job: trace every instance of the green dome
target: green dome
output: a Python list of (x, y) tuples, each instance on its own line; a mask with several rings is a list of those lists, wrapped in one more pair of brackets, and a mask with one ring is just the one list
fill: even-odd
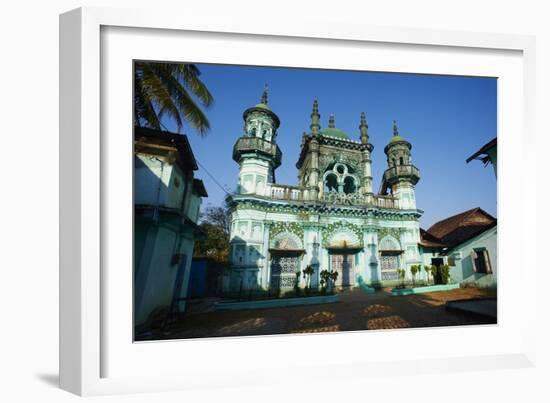
[(258, 108), (259, 108), (267, 110), (271, 110), (268, 105), (263, 103), (260, 103), (258, 104), (253, 107)]
[(341, 130), (337, 128), (330, 128), (330, 127), (320, 131), (321, 135), (328, 136), (343, 139), (349, 139), (348, 135), (344, 132)]
[(399, 135), (395, 135), (391, 137), (390, 144), (393, 143), (401, 141), (407, 141), (404, 138)]

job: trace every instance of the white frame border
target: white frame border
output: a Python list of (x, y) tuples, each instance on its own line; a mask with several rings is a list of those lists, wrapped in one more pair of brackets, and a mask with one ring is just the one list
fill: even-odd
[[(81, 395), (89, 395), (191, 388), (175, 376), (155, 380), (128, 378), (100, 378), (101, 350), (100, 322), (101, 314), (100, 275), (100, 169), (100, 26), (107, 26), (170, 29), (310, 38), (350, 40), (523, 51), (525, 100), (524, 109), (524, 140), (527, 154), (535, 149), (535, 39), (529, 36), (404, 28), (376, 27), (351, 24), (302, 20), (300, 24), (217, 18), (185, 20), (177, 13), (132, 9), (82, 8), (60, 15), (60, 384), (63, 389)], [(419, 373), (439, 371), (468, 371), (474, 365), (479, 369), (533, 366), (535, 357), (535, 322), (529, 317), (524, 354), (466, 358), (409, 361), (378, 364), (374, 367), (356, 364), (352, 370), (361, 377), (385, 372), (400, 373)], [(536, 222), (536, 210), (525, 208), (522, 213), (525, 221)], [(525, 178), (524, 189), (536, 189), (536, 177)], [(535, 278), (535, 265), (524, 267)], [(534, 309), (535, 299), (534, 295), (527, 303)]]

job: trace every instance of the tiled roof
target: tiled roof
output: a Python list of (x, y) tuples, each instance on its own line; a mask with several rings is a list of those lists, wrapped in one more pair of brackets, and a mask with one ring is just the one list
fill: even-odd
[(420, 231), (420, 236), (421, 238), (420, 245), (424, 247), (439, 248), (443, 248), (447, 246), (441, 242), (438, 238), (429, 233), (425, 230), (421, 228)]
[(428, 233), (422, 235), (422, 239), (431, 242), (439, 242), (449, 248), (456, 246), (493, 227), (497, 224), (497, 219), (478, 207), (452, 216), (438, 222), (433, 225), (426, 231)]

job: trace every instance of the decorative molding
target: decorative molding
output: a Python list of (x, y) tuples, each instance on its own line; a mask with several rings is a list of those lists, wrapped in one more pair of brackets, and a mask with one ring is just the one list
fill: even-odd
[(352, 224), (348, 222), (343, 221), (339, 221), (334, 223), (329, 224), (322, 229), (322, 238), (323, 246), (327, 246), (330, 238), (337, 232), (341, 230), (346, 230), (350, 231), (354, 233), (358, 240), (360, 245), (364, 246), (363, 233), (360, 226)]
[(378, 228), (377, 232), (378, 236), (378, 240), (379, 244), (383, 238), (389, 235), (393, 237), (399, 242), (400, 242), (400, 237), (402, 230), (402, 228), (394, 228), (380, 227), (382, 228)]
[(301, 239), (303, 239), (304, 231), (300, 224), (293, 222), (288, 222), (278, 221), (274, 222), (270, 229), (270, 239), (274, 238), (281, 233), (288, 232), (296, 235)]

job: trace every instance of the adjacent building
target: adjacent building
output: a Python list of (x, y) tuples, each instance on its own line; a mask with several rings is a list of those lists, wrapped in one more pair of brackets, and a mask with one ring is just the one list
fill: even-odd
[[(479, 287), (497, 287), (497, 219), (478, 207), (441, 220), (434, 224), (426, 231), (422, 230), (420, 245), (424, 265), (448, 264), (450, 268), (451, 281), (465, 285), (470, 284)], [(494, 166), (495, 178), (497, 174), (497, 140), (495, 137), (466, 160), (467, 164), (473, 160), (481, 160), (486, 166), (489, 162)]]
[(169, 313), (184, 310), (192, 256), (195, 240), (202, 235), (197, 224), (202, 200), (207, 194), (202, 181), (193, 177), (198, 167), (187, 137), (183, 135), (168, 132), (136, 127), (134, 137), (134, 314), (135, 324), (137, 329), (154, 321), (165, 319)]
[(424, 260), (423, 264), (431, 265), (448, 264), (450, 268), (451, 283), (470, 284), (480, 287), (496, 287), (497, 283), (497, 219), (478, 207), (447, 218), (434, 224), (424, 233), (420, 244), (423, 251)]
[(415, 188), (421, 174), (412, 161), (412, 144), (401, 135), (395, 122), (384, 151), (386, 167), (379, 191), (374, 193), (372, 172), (373, 146), (370, 142), (365, 112), (358, 116), (358, 131), (354, 137), (336, 127), (334, 115), (330, 114), (327, 127), (322, 129), (318, 101), (314, 100), (308, 130), (302, 134), (300, 155), (296, 164), (298, 181), (294, 186), (276, 183), (276, 169), (281, 165), (283, 153), (277, 144), (280, 119), (268, 104), (268, 93), (264, 91), (260, 103), (245, 110), (243, 133), (236, 141), (233, 151), (233, 159), (239, 166), (238, 189), (227, 200), (231, 208), (232, 222), (230, 249), (231, 264), (224, 282), (224, 288), (227, 292), (252, 289), (275, 290), (292, 289), (298, 280), (303, 285), (304, 277), (295, 275), (310, 265), (314, 271), (311, 280), (311, 287), (319, 286), (321, 271), (325, 269), (338, 271), (337, 287), (352, 287), (364, 284), (376, 286), (393, 285), (398, 281), (398, 269), (409, 269), (411, 265), (421, 263), (419, 218), (423, 212), (416, 207)]

